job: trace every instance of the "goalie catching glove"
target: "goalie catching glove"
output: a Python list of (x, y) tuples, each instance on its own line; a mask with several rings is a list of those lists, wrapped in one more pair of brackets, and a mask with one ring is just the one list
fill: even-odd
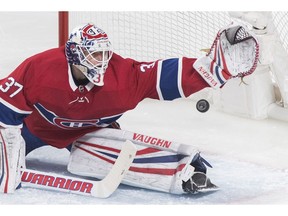
[(230, 26), (219, 31), (213, 44), (206, 56), (197, 59), (193, 65), (196, 70), (209, 85), (214, 88), (219, 88), (225, 84), (229, 79), (237, 77), (241, 77), (241, 78), (254, 72), (256, 68), (259, 57), (259, 45), (257, 40), (253, 33), (243, 26), (231, 24)]

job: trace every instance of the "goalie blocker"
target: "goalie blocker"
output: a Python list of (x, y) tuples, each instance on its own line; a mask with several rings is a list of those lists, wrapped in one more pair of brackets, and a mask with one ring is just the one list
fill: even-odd
[(68, 167), (68, 171), (77, 175), (91, 177), (95, 177), (102, 180), (109, 172), (122, 147), (126, 140), (132, 141), (137, 148), (137, 152), (132, 164), (123, 179), (121, 183), (132, 186), (164, 192), (176, 194), (204, 192), (213, 190), (217, 190), (217, 186), (212, 183), (206, 175), (206, 166), (212, 167), (206, 160), (202, 158), (196, 149), (192, 146), (135, 133), (116, 129), (105, 128), (92, 133), (87, 134), (75, 142), (72, 147)]

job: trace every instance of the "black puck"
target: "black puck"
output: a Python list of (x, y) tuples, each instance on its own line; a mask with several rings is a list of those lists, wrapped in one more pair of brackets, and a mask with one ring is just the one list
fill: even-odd
[(208, 111), (210, 107), (210, 105), (208, 101), (204, 99), (202, 99), (198, 101), (196, 105), (196, 107), (198, 111), (203, 113)]

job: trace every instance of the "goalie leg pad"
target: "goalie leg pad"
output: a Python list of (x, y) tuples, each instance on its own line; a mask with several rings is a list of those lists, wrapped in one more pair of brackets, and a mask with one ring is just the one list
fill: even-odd
[[(186, 182), (192, 174), (187, 177), (182, 173), (188, 170), (183, 171), (187, 164), (191, 163), (193, 156), (197, 152), (194, 148), (194, 153), (188, 154), (179, 153), (178, 151), (173, 152), (166, 150), (161, 150), (147, 144), (140, 144), (134, 143), (137, 149), (137, 154), (131, 166), (123, 179), (122, 183), (132, 186), (148, 189), (177, 194), (185, 193), (182, 186), (184, 177)], [(74, 142), (72, 147), (68, 167), (68, 171), (74, 174), (84, 176), (95, 177), (99, 179), (103, 179), (108, 174), (114, 163), (125, 141), (119, 135), (118, 139), (112, 139), (111, 136), (105, 137), (107, 130), (102, 128), (101, 130), (86, 135)], [(116, 134), (130, 133), (132, 132), (122, 131), (108, 128), (110, 135), (114, 130)], [(99, 136), (99, 132), (103, 130), (103, 134)], [(183, 147), (179, 149), (183, 150)]]
[(21, 180), (21, 168), (25, 168), (25, 142), (21, 136), (21, 132), (19, 128), (8, 128), (6, 129), (0, 129), (0, 192), (5, 193), (12, 193), (20, 186)]

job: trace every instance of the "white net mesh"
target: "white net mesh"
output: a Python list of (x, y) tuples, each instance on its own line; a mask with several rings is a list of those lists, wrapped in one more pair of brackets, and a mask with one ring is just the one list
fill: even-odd
[(288, 12), (280, 11), (282, 12), (278, 11), (280, 12), (272, 12), (272, 19), (277, 32), (282, 43), (283, 48), (285, 49), (288, 54)]
[(219, 29), (227, 25), (231, 22), (227, 12), (157, 12), (146, 12), (136, 11), (134, 12), (69, 12), (69, 32), (74, 27), (82, 23), (91, 22), (106, 31), (112, 43), (115, 52), (125, 57), (130, 57), (140, 61), (148, 61), (163, 58), (186, 56), (197, 57), (204, 54), (199, 50), (210, 47)]

